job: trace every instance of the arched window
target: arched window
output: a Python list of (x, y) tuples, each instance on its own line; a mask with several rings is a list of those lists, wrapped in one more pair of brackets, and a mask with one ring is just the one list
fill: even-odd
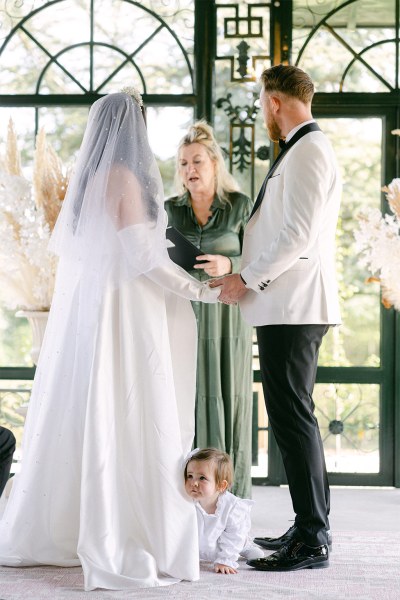
[[(3, 39), (0, 48), (0, 79), (1, 99), (0, 120), (3, 124), (0, 136), (3, 140), (8, 114), (12, 114), (28, 163), (33, 151), (34, 136), (39, 127), (44, 127), (55, 149), (64, 160), (70, 159), (79, 146), (86, 121), (88, 107), (101, 95), (118, 90), (127, 85), (136, 87), (143, 95), (148, 109), (149, 136), (155, 153), (164, 162), (172, 158), (183, 129), (192, 121), (196, 101), (194, 77), (194, 5), (188, 0), (173, 2), (139, 2), (132, 0), (53, 0), (49, 2), (3, 3), (2, 22)], [(170, 172), (166, 178), (167, 194), (172, 177)], [(164, 175), (168, 174), (168, 167), (164, 164)], [(161, 128), (164, 136), (157, 135)]]

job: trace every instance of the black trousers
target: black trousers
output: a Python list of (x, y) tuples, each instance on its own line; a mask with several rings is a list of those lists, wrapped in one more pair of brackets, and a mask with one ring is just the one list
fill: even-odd
[(323, 338), (329, 327), (328, 325), (265, 325), (257, 328), (257, 334), (262, 382), (269, 421), (282, 455), (295, 514), (295, 521), (301, 541), (313, 547), (327, 542), (326, 531), (329, 527), (330, 494), (323, 449), (318, 423), (314, 413), (314, 405), (312, 394), (315, 382), (319, 349)]
[(12, 432), (4, 427), (0, 426), (0, 497), (8, 480), (12, 462), (13, 454), (15, 450), (16, 445), (16, 441), (14, 436)]

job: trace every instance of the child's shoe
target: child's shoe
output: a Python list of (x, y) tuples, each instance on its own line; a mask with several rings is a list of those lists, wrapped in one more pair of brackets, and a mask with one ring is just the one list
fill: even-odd
[(258, 546), (249, 541), (246, 545), (244, 549), (240, 552), (240, 556), (246, 559), (247, 560), (252, 560), (265, 557), (264, 551)]

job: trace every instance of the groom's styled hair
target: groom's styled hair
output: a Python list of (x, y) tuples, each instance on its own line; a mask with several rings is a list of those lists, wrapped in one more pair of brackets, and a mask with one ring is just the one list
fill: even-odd
[(309, 75), (299, 68), (291, 65), (284, 65), (280, 64), (264, 70), (260, 78), (262, 84), (266, 93), (274, 92), (281, 93), (299, 100), (305, 104), (311, 103), (314, 93), (314, 85)]
[(228, 483), (228, 488), (230, 488), (233, 482), (233, 465), (230, 456), (226, 453), (215, 448), (204, 448), (206, 449), (201, 449), (194, 452), (187, 461), (185, 467), (184, 474), (185, 482), (187, 479), (187, 467), (191, 461), (206, 462), (212, 462), (214, 466), (214, 474), (217, 487), (221, 486), (222, 482), (225, 481)]

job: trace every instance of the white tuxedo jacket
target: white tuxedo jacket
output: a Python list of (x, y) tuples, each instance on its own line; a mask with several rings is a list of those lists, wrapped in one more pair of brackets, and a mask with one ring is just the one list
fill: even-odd
[(341, 184), (338, 166), (330, 143), (322, 131), (308, 132), (294, 146), (288, 150), (267, 184), (263, 201), (249, 221), (244, 233), (241, 274), (249, 290), (239, 302), (244, 319), (250, 324), (257, 326), (276, 324), (340, 324), (340, 316), (335, 267), (335, 234), (340, 204)]

